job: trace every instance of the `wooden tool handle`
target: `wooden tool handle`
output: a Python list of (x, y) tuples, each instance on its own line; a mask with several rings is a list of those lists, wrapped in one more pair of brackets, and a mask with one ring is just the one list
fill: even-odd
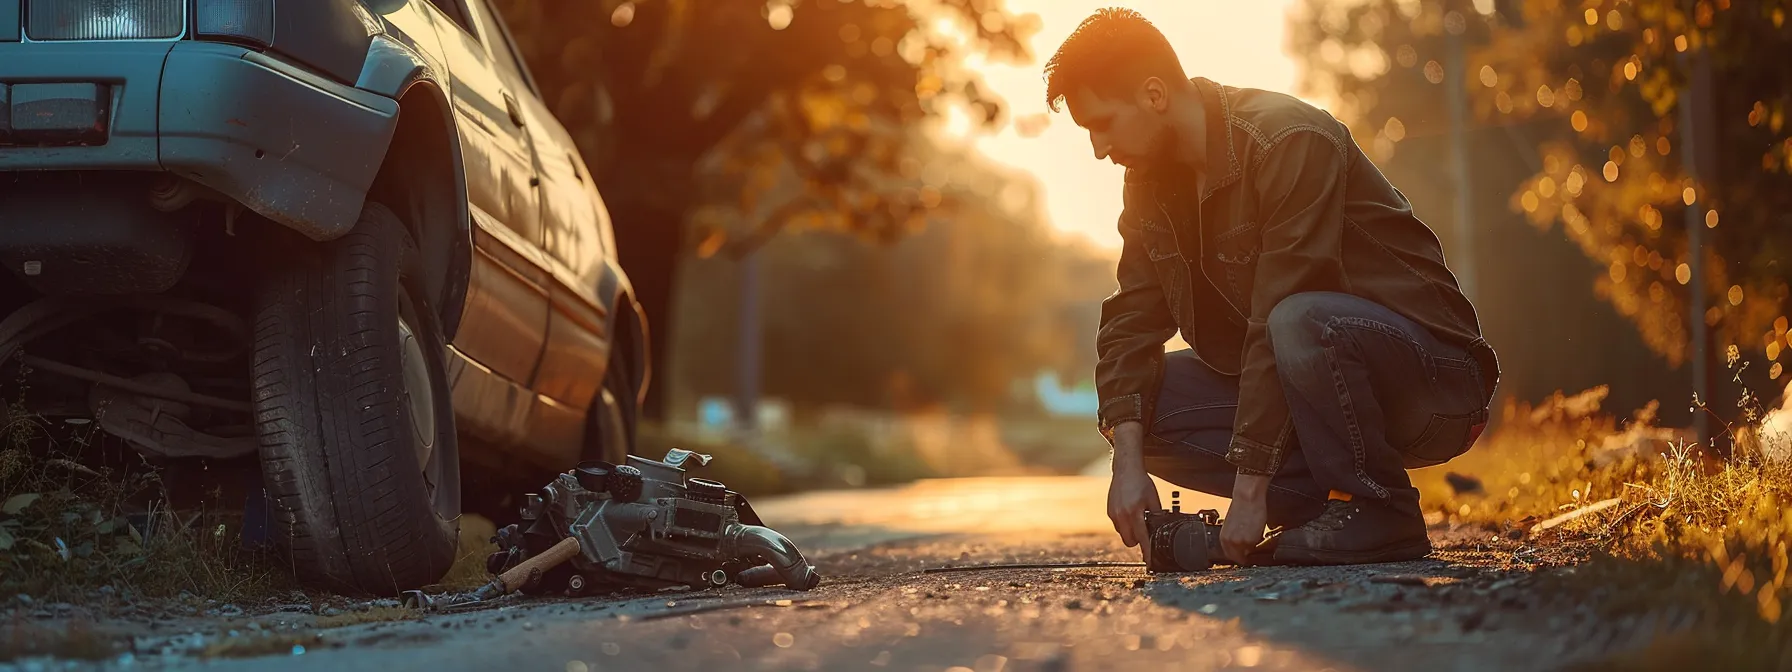
[(498, 579), (503, 585), (506, 593), (513, 592), (525, 585), (530, 577), (548, 571), (580, 553), (580, 545), (577, 539), (569, 536), (539, 555), (532, 557), (500, 575)]

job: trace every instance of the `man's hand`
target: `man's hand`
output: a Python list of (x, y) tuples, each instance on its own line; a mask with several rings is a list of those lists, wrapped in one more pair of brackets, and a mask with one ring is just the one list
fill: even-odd
[(1267, 518), (1267, 495), (1270, 476), (1240, 473), (1236, 477), (1232, 497), (1220, 535), (1221, 544), (1226, 557), (1239, 566), (1248, 565), (1248, 555), (1263, 541)]
[(1112, 467), (1112, 479), (1108, 496), (1108, 514), (1123, 543), (1128, 547), (1143, 544), (1148, 548), (1148, 534), (1144, 519), (1144, 511), (1161, 509), (1155, 484), (1147, 472), (1143, 460), (1144, 429), (1140, 422), (1126, 422), (1114, 429), (1114, 455)]

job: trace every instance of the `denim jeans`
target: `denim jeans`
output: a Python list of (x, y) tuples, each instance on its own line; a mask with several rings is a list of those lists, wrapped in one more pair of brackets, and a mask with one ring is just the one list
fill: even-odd
[[(1359, 498), (1381, 500), (1398, 509), (1418, 515), (1418, 494), (1405, 469), (1439, 464), (1468, 450), (1486, 424), (1491, 393), (1476, 362), (1463, 348), (1443, 343), (1422, 327), (1379, 304), (1347, 294), (1316, 292), (1290, 296), (1271, 312), (1268, 326), (1278, 374), (1291, 411), (1295, 439), (1271, 483), (1268, 501), (1270, 526), (1295, 527), (1318, 514), (1333, 489)], [(1168, 352), (1145, 454), (1147, 471), (1173, 484), (1229, 498), (1237, 470), (1225, 460), (1238, 403), (1238, 378), (1217, 373), (1188, 350)]]

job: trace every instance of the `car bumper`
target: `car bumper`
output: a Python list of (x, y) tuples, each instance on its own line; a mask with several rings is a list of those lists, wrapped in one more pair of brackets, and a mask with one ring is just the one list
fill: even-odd
[[(318, 241), (345, 234), (355, 224), (367, 191), (379, 169), (397, 122), (398, 102), (386, 97), (355, 89), (262, 54), (234, 46), (194, 42), (92, 43), (0, 43), (0, 104), (9, 110), (0, 116), (0, 144), (0, 166), (0, 171), (39, 170), (136, 170), (172, 172), (205, 185), (264, 216)], [(27, 135), (66, 111), (72, 127), (86, 122), (81, 115), (97, 111), (97, 135), (71, 141)], [(91, 97), (98, 110), (84, 110), (85, 100), (45, 100), (59, 90)], [(94, 84), (98, 87), (47, 87), (43, 84)]]

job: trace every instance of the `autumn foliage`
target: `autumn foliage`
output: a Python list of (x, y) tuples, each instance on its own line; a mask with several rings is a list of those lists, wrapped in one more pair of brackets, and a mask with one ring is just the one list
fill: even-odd
[[(853, 231), (888, 240), (913, 231), (930, 210), (952, 205), (913, 170), (917, 125), (951, 107), (974, 110), (981, 124), (998, 123), (1002, 109), (962, 64), (966, 54), (980, 53), (995, 61), (1027, 57), (1024, 43), (1033, 26), (1006, 13), (999, 0), (851, 0), (597, 0), (569, 2), (497, 1), (548, 104), (575, 137), (616, 221), (619, 253), (653, 325), (655, 366), (662, 366), (673, 324), (672, 299), (678, 264), (698, 252), (737, 251), (782, 228), (808, 225)], [(730, 227), (707, 225), (688, 236), (691, 213), (722, 199), (745, 213)], [(654, 415), (661, 390), (653, 390), (646, 412)], [(721, 178), (703, 168), (708, 161), (726, 169)]]
[[(1482, 0), (1364, 0), (1355, 2), (1309, 2), (1295, 24), (1296, 53), (1305, 55), (1310, 90), (1337, 95), (1359, 139), (1381, 158), (1391, 157), (1408, 136), (1445, 133), (1445, 77), (1465, 77), (1476, 127), (1504, 127), (1513, 143), (1535, 148), (1533, 175), (1510, 188), (1509, 206), (1540, 228), (1558, 227), (1591, 259), (1607, 269), (1596, 281), (1596, 292), (1634, 323), (1651, 349), (1677, 367), (1688, 356), (1691, 319), (1711, 326), (1713, 354), (1732, 344), (1775, 361), (1787, 347), (1788, 256), (1792, 249), (1792, 129), (1785, 124), (1792, 93), (1792, 72), (1781, 62), (1792, 46), (1787, 4), (1773, 0)], [(1712, 77), (1709, 128), (1697, 129), (1710, 145), (1709, 164), (1696, 181), (1688, 170), (1681, 108), (1694, 56), (1708, 58)], [(1704, 230), (1705, 315), (1689, 315), (1691, 276), (1687, 207)], [(1451, 35), (1465, 44), (1461, 72), (1447, 72), (1446, 52)], [(1777, 379), (1782, 366), (1772, 362), (1769, 372)]]

